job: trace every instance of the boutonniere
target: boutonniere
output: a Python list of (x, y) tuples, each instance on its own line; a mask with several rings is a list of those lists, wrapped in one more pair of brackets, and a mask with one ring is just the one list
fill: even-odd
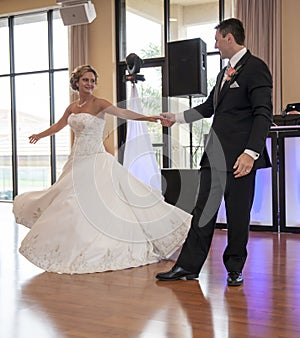
[(227, 81), (231, 81), (234, 77), (235, 76), (237, 75), (242, 66), (243, 65), (239, 65), (239, 66), (235, 68), (231, 67), (230, 68), (226, 70), (226, 76), (225, 80)]

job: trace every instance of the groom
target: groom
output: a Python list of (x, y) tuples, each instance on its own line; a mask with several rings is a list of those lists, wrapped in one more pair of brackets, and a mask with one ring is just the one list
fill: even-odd
[(194, 108), (175, 115), (169, 112), (161, 114), (167, 119), (162, 122), (164, 126), (170, 127), (175, 123), (190, 123), (203, 118), (214, 116), (205, 151), (200, 163), (200, 181), (198, 195), (189, 232), (176, 263), (170, 271), (158, 273), (155, 278), (164, 281), (170, 281), (182, 279), (193, 279), (197, 278), (209, 252), (221, 199), (224, 195), (227, 220), (227, 245), (223, 254), (223, 262), (228, 273), (227, 282), (228, 286), (240, 286), (243, 282), (242, 272), (247, 256), (247, 245), (249, 233), (250, 213), (254, 196), (256, 170), (271, 166), (265, 143), (272, 121), (272, 77), (266, 64), (260, 59), (252, 55), (244, 45), (245, 35), (242, 22), (233, 18), (223, 21), (216, 26), (215, 47), (219, 49), (222, 59), (229, 59), (230, 64), (218, 74), (215, 86), (205, 102)]

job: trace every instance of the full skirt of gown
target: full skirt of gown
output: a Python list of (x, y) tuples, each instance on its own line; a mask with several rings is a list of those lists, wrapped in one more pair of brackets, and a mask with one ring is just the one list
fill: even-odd
[(133, 176), (110, 154), (105, 151), (102, 141), (103, 130), (105, 122), (102, 118), (86, 113), (70, 114), (68, 122), (75, 134), (75, 138), (71, 153), (57, 182), (46, 190), (23, 193), (15, 197), (13, 209), (16, 222), (31, 229), (22, 242), (19, 251), (30, 261), (37, 266), (49, 272), (66, 273), (90, 273), (130, 268), (157, 262), (162, 259), (167, 259), (183, 244), (190, 226), (191, 215), (176, 207), (165, 202), (162, 196)]

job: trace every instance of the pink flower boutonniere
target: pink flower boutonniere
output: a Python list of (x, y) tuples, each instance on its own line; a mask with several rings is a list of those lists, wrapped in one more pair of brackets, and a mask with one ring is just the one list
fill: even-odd
[(226, 70), (226, 76), (225, 80), (227, 81), (231, 81), (235, 75), (236, 76), (238, 73), (238, 72), (242, 66), (243, 65), (240, 65), (236, 68), (230, 67), (230, 68)]

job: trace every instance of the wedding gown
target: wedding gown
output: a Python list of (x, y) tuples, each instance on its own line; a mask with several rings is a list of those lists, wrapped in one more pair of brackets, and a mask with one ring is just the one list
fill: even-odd
[(102, 138), (105, 120), (87, 113), (70, 114), (68, 122), (75, 134), (75, 138), (71, 153), (63, 168), (62, 173), (56, 183), (46, 190), (23, 193), (15, 197), (13, 211), (17, 222), (31, 229), (23, 240), (19, 250), (30, 262), (47, 271), (61, 273), (89, 273), (129, 268), (157, 262), (161, 259), (167, 259), (183, 244), (189, 228), (191, 216), (182, 210), (164, 202), (162, 196), (133, 176), (110, 154), (106, 152), (102, 142)]

